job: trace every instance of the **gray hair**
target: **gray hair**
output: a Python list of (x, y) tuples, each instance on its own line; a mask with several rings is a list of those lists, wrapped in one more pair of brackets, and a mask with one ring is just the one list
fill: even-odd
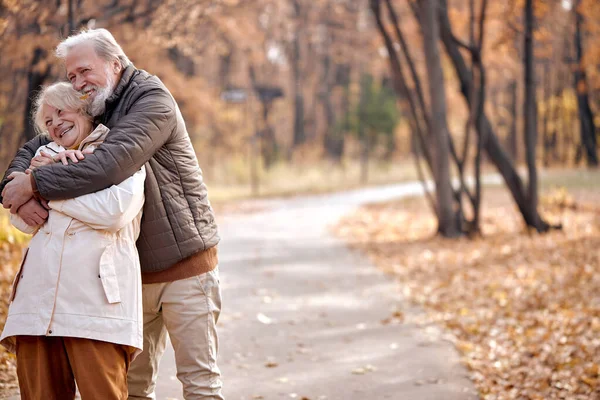
[(108, 62), (118, 60), (123, 69), (132, 64), (121, 47), (110, 32), (102, 28), (98, 29), (92, 29), (84, 30), (77, 34), (70, 36), (59, 44), (56, 49), (56, 54), (60, 59), (65, 59), (72, 48), (80, 44), (87, 43), (92, 43), (97, 55)]
[(66, 82), (60, 82), (44, 87), (35, 99), (32, 114), (35, 129), (38, 134), (47, 134), (47, 129), (42, 114), (42, 109), (44, 105), (48, 105), (57, 109), (75, 111), (90, 118), (92, 118), (87, 112), (87, 102), (84, 97), (80, 93), (73, 89), (71, 84)]

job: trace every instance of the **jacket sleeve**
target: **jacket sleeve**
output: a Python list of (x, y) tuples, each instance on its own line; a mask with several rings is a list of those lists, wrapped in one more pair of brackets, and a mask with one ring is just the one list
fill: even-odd
[(32, 234), (36, 232), (38, 230), (39, 226), (31, 226), (26, 223), (25, 222), (22, 218), (15, 214), (10, 214), (10, 221), (13, 226), (20, 231), (27, 234)]
[(66, 200), (55, 200), (49, 202), (49, 207), (84, 223), (95, 229), (106, 230), (113, 232), (120, 230), (134, 219), (142, 209), (144, 202), (144, 183), (146, 174), (144, 166), (139, 171), (119, 184), (97, 192)]
[[(23, 172), (30, 167), (31, 161), (34, 157), (38, 148), (50, 142), (46, 137), (39, 135), (29, 141), (22, 147), (18, 151), (5, 173), (0, 185), (0, 193), (1, 193), (5, 186), (10, 181), (6, 178), (13, 172)], [(0, 203), (2, 203), (2, 198), (0, 194)]]
[(174, 100), (167, 90), (156, 85), (140, 95), (133, 101), (127, 115), (121, 118), (111, 129), (102, 145), (78, 163), (66, 165), (59, 163), (40, 167), (33, 171), (36, 186), (41, 196), (49, 200), (69, 199), (98, 191), (120, 183), (140, 169), (170, 137), (177, 124), (177, 112)]

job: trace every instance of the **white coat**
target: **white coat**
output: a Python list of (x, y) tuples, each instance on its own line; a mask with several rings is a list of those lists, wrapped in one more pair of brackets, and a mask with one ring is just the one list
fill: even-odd
[[(30, 227), (17, 217), (11, 219), (16, 227), (28, 233), (35, 232), (13, 284), (8, 315), (0, 342), (11, 351), (15, 352), (15, 335), (24, 335), (86, 338), (131, 346), (137, 349), (135, 356), (141, 352), (143, 345), (143, 324), (140, 265), (136, 245), (140, 230), (141, 213), (144, 201), (145, 169), (142, 169), (118, 185), (97, 192), (67, 200), (49, 201), (49, 219), (38, 228)], [(80, 145), (79, 149), (100, 144), (108, 132), (108, 128), (100, 125)], [(54, 142), (48, 147), (59, 151), (64, 150)]]

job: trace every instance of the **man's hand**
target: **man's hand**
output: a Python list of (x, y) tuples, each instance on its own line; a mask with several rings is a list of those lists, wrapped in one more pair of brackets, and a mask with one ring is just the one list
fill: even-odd
[(64, 165), (68, 165), (68, 161), (70, 160), (74, 163), (78, 163), (79, 160), (83, 160), (85, 158), (85, 154), (92, 154), (94, 150), (86, 149), (82, 151), (78, 150), (69, 150), (63, 151), (54, 156), (53, 160), (57, 162), (61, 161)]
[(52, 155), (46, 153), (42, 151), (39, 155), (33, 158), (31, 162), (30, 168), (36, 168), (41, 166), (48, 165), (52, 164), (56, 162), (52, 156)]
[(33, 197), (33, 189), (31, 184), (30, 175), (22, 172), (14, 172), (7, 178), (11, 180), (6, 185), (2, 193), (3, 201), (3, 207), (6, 209), (10, 208), (11, 213), (15, 214), (20, 207)]
[(47, 209), (42, 206), (37, 200), (32, 198), (24, 204), (18, 209), (17, 214), (28, 225), (33, 227), (38, 226), (43, 224), (48, 217), (48, 213)]

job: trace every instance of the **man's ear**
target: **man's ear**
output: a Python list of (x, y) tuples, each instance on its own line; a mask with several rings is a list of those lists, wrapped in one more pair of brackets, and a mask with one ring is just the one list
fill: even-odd
[(121, 63), (117, 60), (116, 59), (112, 61), (113, 72), (116, 74), (120, 73), (122, 69)]

